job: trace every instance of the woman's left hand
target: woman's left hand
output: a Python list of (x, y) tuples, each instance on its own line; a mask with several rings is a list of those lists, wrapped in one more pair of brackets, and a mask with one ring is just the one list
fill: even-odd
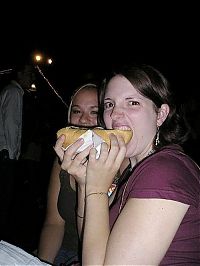
[(108, 145), (106, 143), (102, 143), (102, 145), (100, 155), (98, 159), (96, 159), (96, 151), (93, 147), (90, 151), (89, 155), (89, 159), (87, 167), (86, 179), (87, 187), (87, 193), (97, 191), (104, 192), (108, 191), (108, 190), (112, 183), (114, 178), (116, 175), (125, 157), (126, 151), (126, 146), (123, 138), (121, 137), (117, 137), (116, 135), (112, 134), (110, 136), (111, 144), (110, 149), (108, 149)]

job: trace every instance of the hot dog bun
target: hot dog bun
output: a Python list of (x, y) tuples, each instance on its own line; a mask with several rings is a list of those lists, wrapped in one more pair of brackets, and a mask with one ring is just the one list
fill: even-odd
[(122, 136), (124, 140), (125, 143), (127, 144), (130, 140), (131, 139), (133, 134), (132, 130), (126, 130), (112, 129), (108, 129), (98, 128), (98, 127), (93, 129), (93, 132), (99, 136), (110, 146), (110, 138), (109, 136), (111, 133), (116, 135), (118, 136)]
[[(66, 127), (59, 130), (58, 130), (57, 134), (57, 138), (59, 138), (62, 134), (65, 135), (65, 140), (63, 144), (63, 148), (65, 148), (72, 144), (73, 143), (83, 134), (88, 130), (88, 128), (74, 127)], [(126, 144), (129, 142), (132, 137), (133, 133), (132, 130), (117, 130), (105, 129), (98, 127), (91, 129), (94, 133), (101, 137), (109, 146), (110, 144), (110, 140), (109, 135), (112, 133), (119, 136), (119, 135), (123, 137)]]
[(57, 137), (58, 139), (61, 135), (65, 135), (65, 140), (63, 144), (64, 149), (65, 148), (69, 146), (69, 145), (73, 143), (83, 134), (88, 130), (87, 128), (71, 127), (67, 127), (63, 128), (59, 129), (57, 133)]

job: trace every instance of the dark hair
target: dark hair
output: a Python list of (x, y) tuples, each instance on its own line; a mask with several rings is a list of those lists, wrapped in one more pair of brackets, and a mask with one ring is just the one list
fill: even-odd
[(113, 73), (103, 80), (101, 88), (99, 95), (100, 106), (100, 110), (99, 123), (103, 126), (105, 126), (103, 119), (104, 103), (104, 97), (107, 85), (112, 77), (116, 75), (121, 75), (128, 79), (134, 87), (140, 94), (149, 99), (155, 104), (155, 110), (161, 107), (162, 104), (168, 104), (170, 110), (168, 116), (164, 122), (159, 129), (159, 141), (160, 139), (159, 147), (169, 144), (182, 144), (186, 141), (188, 137), (189, 131), (185, 118), (184, 113), (182, 108), (177, 108), (175, 104), (174, 96), (170, 88), (168, 80), (156, 69), (149, 65), (141, 64), (143, 65), (130, 65), (124, 66), (119, 69)]

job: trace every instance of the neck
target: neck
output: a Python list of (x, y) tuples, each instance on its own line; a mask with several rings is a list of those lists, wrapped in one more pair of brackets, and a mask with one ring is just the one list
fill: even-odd
[(155, 150), (151, 147), (152, 148), (148, 149), (149, 150), (144, 152), (144, 153), (137, 156), (132, 156), (134, 157), (130, 158), (131, 162), (131, 166), (133, 167), (138, 163), (145, 158), (149, 156), (155, 152)]

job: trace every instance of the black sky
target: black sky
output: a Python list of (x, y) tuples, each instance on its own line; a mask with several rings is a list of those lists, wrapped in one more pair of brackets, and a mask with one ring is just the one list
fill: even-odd
[[(11, 14), (10, 8), (7, 13), (2, 9), (7, 16), (1, 23), (0, 46), (0, 69), (10, 68), (22, 61), (30, 60), (34, 52), (40, 52), (53, 59), (53, 64), (49, 66), (41, 66), (43, 72), (53, 86), (57, 90), (64, 100), (68, 101), (72, 91), (86, 74), (93, 72), (100, 76), (114, 65), (133, 61), (150, 64), (159, 69), (169, 80), (177, 93), (180, 102), (189, 102), (192, 97), (196, 102), (200, 103), (199, 68), (200, 62), (199, 17), (197, 13), (199, 9), (191, 4), (186, 3), (183, 11), (184, 3), (178, 4), (176, 10), (174, 4), (164, 3), (157, 4), (154, 10), (153, 2), (147, 3), (140, 0), (141, 8), (136, 7), (136, 3), (131, 1), (131, 6), (115, 3), (108, 8), (108, 4), (94, 2), (92, 11), (88, 9), (85, 2), (74, 2), (75, 6), (73, 10), (65, 3), (54, 2), (50, 11), (43, 9), (39, 6), (39, 14), (33, 8), (33, 2), (27, 2), (28, 9), (20, 13), (13, 8), (15, 15)], [(39, 84), (38, 105), (37, 112), (42, 125), (48, 124), (48, 131), (54, 136), (57, 129), (63, 126), (66, 118), (66, 108), (45, 82)], [(34, 102), (34, 111), (36, 108)]]
[(199, 51), (200, 43), (198, 35), (199, 33), (199, 20), (196, 14), (197, 9), (192, 3), (189, 5), (183, 4), (175, 6), (165, 3), (158, 5), (152, 3), (148, 7), (147, 3), (141, 3), (141, 7), (118, 4), (116, 4), (110, 8), (104, 4), (87, 5), (87, 3), (82, 4), (75, 2), (73, 7), (59, 4), (49, 5), (42, 9), (38, 6), (31, 4), (28, 10), (16, 14), (16, 19), (12, 17), (11, 23), (3, 23), (1, 35), (0, 64), (1, 69), (8, 68), (20, 61), (30, 59), (32, 54), (38, 51), (43, 53), (52, 58), (54, 62), (50, 69), (45, 67), (43, 69), (55, 86), (62, 89), (71, 84), (79, 77), (88, 72), (102, 73), (113, 65), (120, 63), (134, 61), (151, 64), (158, 68), (171, 80), (180, 88), (187, 88), (188, 86), (194, 90), (199, 86), (198, 82), (200, 53)]

